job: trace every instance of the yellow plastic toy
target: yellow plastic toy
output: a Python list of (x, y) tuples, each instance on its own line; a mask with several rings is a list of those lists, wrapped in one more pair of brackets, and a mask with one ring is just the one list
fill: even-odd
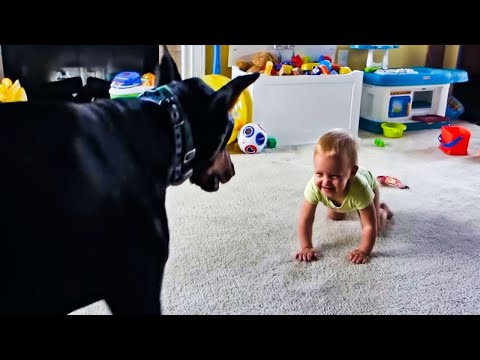
[[(228, 144), (234, 142), (237, 138), (238, 133), (242, 127), (246, 124), (251, 122), (251, 99), (249, 94), (247, 90), (245, 90), (238, 99), (231, 112), (232, 116), (234, 120), (234, 128), (231, 135), (230, 139), (228, 140)], [(216, 74), (210, 74), (202, 77), (202, 80), (214, 90), (216, 91), (228, 83), (231, 79), (222, 75)]]
[(271, 72), (273, 68), (273, 62), (271, 61), (267, 61), (264, 71), (264, 75), (265, 74), (270, 76), (271, 74)]
[(303, 63), (301, 66), (301, 70), (304, 71), (312, 71), (314, 68), (319, 66), (320, 64), (318, 62), (315, 62), (311, 63)]
[(24, 88), (20, 86), (19, 79), (12, 83), (12, 80), (8, 78), (3, 78), (0, 84), (0, 102), (13, 102), (28, 101), (27, 96)]

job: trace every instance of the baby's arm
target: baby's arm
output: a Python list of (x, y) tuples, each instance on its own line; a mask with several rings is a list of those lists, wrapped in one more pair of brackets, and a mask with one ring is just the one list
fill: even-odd
[(359, 211), (362, 228), (361, 240), (359, 246), (354, 250), (349, 253), (349, 259), (352, 263), (359, 264), (363, 264), (368, 262), (368, 257), (372, 250), (376, 241), (377, 229), (376, 210), (373, 202), (365, 208)]
[(304, 199), (301, 207), (298, 226), (298, 234), (300, 245), (300, 251), (297, 252), (295, 256), (296, 259), (302, 261), (311, 261), (317, 259), (317, 255), (312, 246), (312, 229), (315, 215), (316, 205), (313, 205)]

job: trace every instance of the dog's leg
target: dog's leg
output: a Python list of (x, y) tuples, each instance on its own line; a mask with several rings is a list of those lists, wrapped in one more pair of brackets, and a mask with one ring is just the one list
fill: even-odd
[[(132, 292), (120, 291), (111, 295), (105, 299), (113, 315), (161, 315), (160, 294), (160, 287), (157, 286), (149, 290), (157, 295), (149, 294), (151, 295), (146, 296), (144, 290), (138, 289), (131, 289)], [(137, 293), (131, 293), (137, 290), (142, 292)]]
[[(164, 265), (159, 269), (157, 264), (150, 264), (153, 266), (144, 265), (142, 271), (132, 269), (133, 274), (131, 273), (118, 279), (115, 288), (111, 289), (105, 299), (113, 315), (161, 315), (160, 293)], [(118, 281), (124, 281), (120, 285)]]
[(118, 267), (122, 270), (112, 272), (113, 281), (112, 285), (105, 299), (114, 315), (161, 315), (160, 295), (164, 270), (168, 255), (169, 232), (166, 211), (164, 204), (165, 198), (165, 191), (159, 191), (157, 200), (153, 204), (155, 216), (151, 220), (149, 225), (129, 229), (130, 236), (126, 237), (122, 242), (129, 245), (125, 247), (122, 264)]

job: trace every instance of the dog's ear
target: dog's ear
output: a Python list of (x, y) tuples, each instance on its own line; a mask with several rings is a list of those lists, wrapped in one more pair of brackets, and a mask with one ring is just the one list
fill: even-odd
[(160, 86), (165, 85), (173, 81), (180, 81), (182, 80), (176, 64), (169, 51), (166, 45), (161, 46), (163, 50), (162, 57), (160, 63), (156, 66), (154, 74), (155, 74), (155, 88)]
[(238, 98), (244, 90), (254, 82), (261, 75), (258, 73), (252, 73), (252, 74), (240, 76), (234, 78), (221, 88), (215, 93), (215, 97), (213, 101), (214, 106), (218, 108), (230, 110), (236, 103)]

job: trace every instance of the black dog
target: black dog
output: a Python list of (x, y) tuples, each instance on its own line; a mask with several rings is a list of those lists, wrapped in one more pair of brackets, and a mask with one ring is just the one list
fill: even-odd
[(104, 298), (113, 314), (161, 314), (160, 295), (164, 267), (168, 256), (169, 232), (164, 201), (167, 186), (180, 184), (187, 179), (207, 191), (215, 191), (234, 175), (234, 168), (225, 147), (233, 127), (232, 119), (228, 112), (242, 91), (258, 78), (258, 73), (236, 78), (216, 92), (198, 78), (181, 80), (176, 65), (164, 45), (164, 52), (157, 76), (162, 86), (135, 99), (102, 100), (83, 104), (68, 102), (34, 102), (0, 104), (0, 314), (66, 314)]

